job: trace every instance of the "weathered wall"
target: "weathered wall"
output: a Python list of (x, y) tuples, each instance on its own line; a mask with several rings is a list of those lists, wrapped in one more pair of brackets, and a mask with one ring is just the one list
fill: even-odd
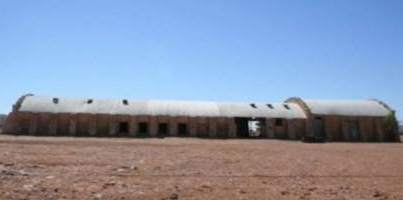
[[(92, 136), (103, 137), (107, 136), (124, 137), (135, 137), (139, 136), (152, 137), (159, 137), (158, 129), (159, 123), (166, 123), (168, 130), (167, 136), (178, 136), (178, 125), (181, 123), (186, 124), (187, 129), (185, 136), (197, 137), (224, 138), (235, 138), (237, 134), (236, 124), (234, 118), (218, 117), (179, 117), (157, 116), (137, 116), (93, 114), (59, 114), (41, 113), (37, 114), (17, 112), (10, 115), (10, 121), (8, 124), (10, 133), (23, 133), (35, 135), (51, 135)], [(275, 126), (275, 119), (261, 119), (264, 125), (262, 128), (263, 137), (268, 138), (298, 139), (303, 131), (304, 127), (303, 120), (298, 119), (288, 120), (283, 120), (283, 126)], [(122, 122), (127, 122), (129, 126), (129, 133), (119, 133), (119, 124)], [(148, 123), (148, 133), (139, 134), (139, 123)]]
[[(86, 114), (60, 114), (38, 113), (12, 112), (8, 117), (4, 129), (4, 133), (34, 135), (45, 135), (56, 136), (60, 135), (110, 137), (159, 137), (159, 124), (163, 123), (167, 124), (167, 134), (164, 136), (178, 136), (178, 125), (182, 123), (186, 124), (187, 129), (184, 137), (191, 137), (228, 138), (235, 138), (237, 134), (236, 122), (234, 118), (220, 117), (190, 117), (180, 116), (176, 117), (160, 116), (136, 116), (118, 115)], [(346, 121), (351, 120), (358, 120), (360, 135), (359, 141), (365, 142), (386, 141), (389, 136), (385, 135), (385, 131), (383, 125), (383, 118), (379, 117), (357, 117), (335, 116), (316, 116), (310, 116), (310, 119), (317, 117), (322, 117), (324, 122), (324, 129), (327, 141), (347, 141), (351, 140), (346, 132), (348, 128)], [(263, 123), (262, 132), (262, 137), (267, 138), (292, 139), (301, 139), (308, 131), (313, 132), (310, 120), (298, 119), (283, 119), (282, 127), (275, 124), (275, 119), (266, 118), (268, 119), (260, 119)], [(119, 125), (122, 121), (128, 123), (128, 133), (119, 133)], [(139, 134), (139, 123), (147, 123), (148, 127), (147, 133)]]
[[(356, 141), (365, 142), (377, 142), (385, 141), (385, 136), (383, 124), (383, 117), (361, 117), (339, 116), (327, 116), (315, 115), (312, 117), (322, 117), (324, 124), (324, 130), (326, 137), (326, 141), (352, 141), (353, 139), (349, 137), (348, 131), (349, 127), (348, 122), (350, 121), (354, 121), (358, 122), (359, 135), (359, 139)], [(312, 128), (307, 131), (313, 132), (313, 126), (309, 126)], [(308, 121), (307, 123), (313, 123)]]

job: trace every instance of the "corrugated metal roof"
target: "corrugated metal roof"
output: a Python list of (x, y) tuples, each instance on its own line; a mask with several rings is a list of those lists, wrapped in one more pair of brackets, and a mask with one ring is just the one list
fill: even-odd
[(328, 115), (354, 116), (386, 116), (391, 112), (378, 102), (374, 100), (303, 100), (310, 109), (313, 114)]
[(272, 103), (273, 108), (269, 108), (265, 103), (255, 103), (254, 107), (247, 103), (221, 103), (213, 102), (191, 101), (154, 101), (156, 100), (143, 101), (127, 100), (128, 105), (124, 105), (123, 100), (94, 99), (92, 103), (88, 103), (88, 99), (80, 99), (58, 98), (56, 104), (52, 97), (32, 96), (27, 96), (21, 104), (19, 111), (32, 112), (65, 113), (79, 113), (102, 114), (142, 115), (184, 116), (231, 117), (256, 117), (279, 118), (307, 118), (300, 107), (295, 104), (289, 103), (287, 108), (281, 103)]

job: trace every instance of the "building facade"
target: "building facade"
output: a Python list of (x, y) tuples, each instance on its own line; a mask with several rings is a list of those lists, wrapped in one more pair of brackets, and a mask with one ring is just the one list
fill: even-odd
[[(232, 103), (177, 101), (134, 101), (125, 99), (117, 100), (56, 98), (31, 95), (23, 95), (15, 104), (5, 123), (4, 132), (8, 134), (47, 136), (118, 137), (167, 137), (172, 136), (181, 137), (222, 138), (269, 138), (298, 140), (308, 136), (313, 137), (321, 137), (328, 141), (395, 141), (385, 131), (383, 121), (393, 111), (386, 104), (375, 100), (336, 102), (303, 100), (299, 98), (291, 98), (283, 103)], [(357, 112), (346, 112), (352, 107), (356, 108)]]
[(307, 135), (317, 138), (323, 138), (327, 141), (345, 141), (368, 142), (376, 142), (380, 141), (391, 142), (400, 140), (397, 136), (396, 131), (391, 132), (387, 130), (386, 120), (390, 115), (394, 115), (394, 111), (384, 103), (378, 100), (339, 101), (335, 100), (330, 101), (310, 100), (304, 100), (300, 98), (291, 98), (285, 101), (288, 103), (296, 103), (303, 109), (306, 115), (306, 131)]

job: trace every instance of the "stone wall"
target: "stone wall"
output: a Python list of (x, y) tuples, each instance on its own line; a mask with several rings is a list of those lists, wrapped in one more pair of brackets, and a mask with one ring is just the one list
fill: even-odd
[[(358, 123), (359, 139), (356, 141), (363, 142), (380, 142), (385, 141), (385, 133), (383, 125), (383, 117), (360, 117), (338, 116), (325, 116), (315, 115), (312, 117), (321, 117), (324, 122), (324, 130), (326, 137), (326, 141), (350, 141), (354, 140), (348, 134), (349, 130), (349, 126), (348, 122), (354, 121)], [(312, 129), (308, 131), (313, 132), (313, 125)]]
[[(13, 134), (17, 134), (45, 136), (76, 136), (89, 137), (93, 136), (100, 137), (158, 137), (179, 136), (179, 124), (185, 125), (186, 129), (183, 137), (222, 138), (237, 138), (237, 126), (234, 118), (222, 117), (193, 117), (179, 116), (175, 117), (165, 116), (139, 116), (117, 115), (95, 114), (62, 114), (40, 113), (13, 112), (10, 116), (8, 123), (8, 133)], [(300, 139), (305, 130), (305, 124), (303, 119), (291, 119), (289, 120), (283, 119), (282, 127), (275, 124), (275, 119), (263, 119), (262, 134), (264, 138)], [(147, 124), (147, 133), (140, 133), (140, 123)], [(166, 135), (161, 135), (160, 124), (165, 125), (167, 130)], [(126, 124), (128, 127), (126, 132), (120, 132), (122, 124)]]

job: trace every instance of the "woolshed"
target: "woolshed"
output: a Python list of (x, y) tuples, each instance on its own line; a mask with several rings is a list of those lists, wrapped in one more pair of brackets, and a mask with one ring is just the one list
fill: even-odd
[(300, 98), (291, 98), (286, 101), (288, 103), (297, 103), (304, 111), (307, 117), (306, 120), (306, 133), (310, 136), (317, 138), (322, 138), (327, 141), (360, 141), (365, 142), (388, 141), (396, 141), (401, 140), (395, 136), (397, 136), (396, 131), (388, 131), (387, 127), (388, 125), (386, 120), (389, 116), (393, 116), (394, 121), (394, 111), (386, 104), (378, 100), (304, 100)]
[(5, 133), (18, 134), (61, 136), (67, 135), (71, 136), (124, 137), (157, 137), (176, 136), (180, 137), (245, 138), (251, 137), (256, 138), (268, 138), (299, 139), (304, 134), (306, 117), (304, 111), (296, 103), (229, 103), (178, 101), (137, 101), (124, 99), (118, 100), (86, 99), (55, 98), (30, 95), (25, 95), (18, 100), (8, 118), (5, 129)]
[(324, 141), (357, 141), (368, 142), (398, 140), (396, 136), (398, 131), (392, 133), (385, 125), (386, 118), (395, 112), (384, 103), (376, 100), (342, 101), (304, 100), (300, 98), (291, 98), (283, 103), (236, 103), (188, 101), (143, 101), (123, 99), (77, 99), (37, 96), (29, 94), (18, 99), (14, 106), (5, 123), (4, 132), (9, 134), (46, 136), (119, 137), (170, 137), (233, 138), (266, 138), (289, 139), (294, 140), (308, 138), (320, 139)]

